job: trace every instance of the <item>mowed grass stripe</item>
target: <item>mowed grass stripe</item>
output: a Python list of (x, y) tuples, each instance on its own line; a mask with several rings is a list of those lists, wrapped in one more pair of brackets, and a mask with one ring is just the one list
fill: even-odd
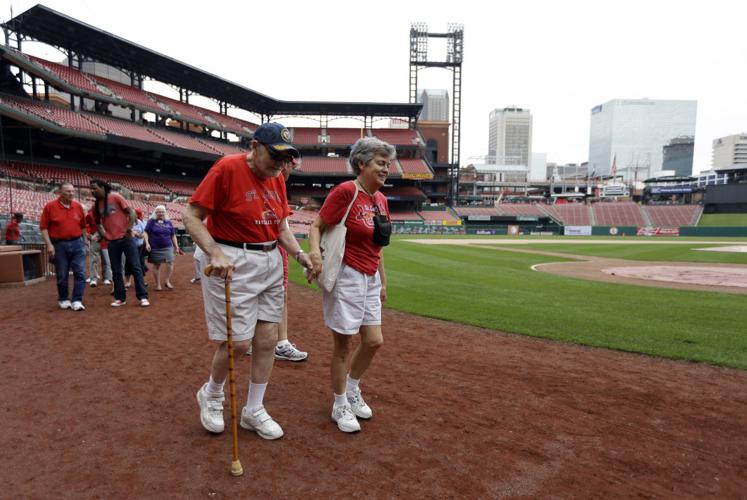
[(730, 245), (699, 244), (695, 243), (688, 245), (662, 245), (626, 244), (622, 243), (602, 245), (596, 244), (564, 244), (560, 242), (556, 244), (531, 244), (518, 247), (542, 251), (634, 260), (695, 262), (741, 264), (747, 264), (747, 253), (700, 251), (694, 249), (701, 248), (711, 248)]
[[(530, 270), (536, 263), (564, 261), (559, 258), (477, 247), (425, 245), (395, 241), (385, 250), (386, 268), (389, 282), (387, 307), (420, 315), (496, 330), (665, 357), (706, 362), (718, 365), (747, 369), (747, 296), (687, 291), (602, 283), (561, 277)], [(303, 282), (297, 265), (291, 265), (291, 278), (296, 282)], [(396, 325), (384, 325), (388, 335), (396, 335)]]

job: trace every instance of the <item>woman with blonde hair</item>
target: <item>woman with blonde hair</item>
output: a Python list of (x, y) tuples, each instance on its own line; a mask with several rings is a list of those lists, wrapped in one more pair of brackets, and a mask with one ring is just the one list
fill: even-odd
[(144, 233), (144, 242), (146, 251), (150, 253), (148, 259), (153, 266), (156, 283), (156, 290), (161, 292), (161, 264), (167, 264), (167, 271), (165, 279), (165, 285), (167, 289), (173, 289), (171, 278), (174, 267), (174, 256), (175, 252), (180, 252), (174, 227), (170, 220), (165, 205), (158, 205), (154, 210), (146, 225)]

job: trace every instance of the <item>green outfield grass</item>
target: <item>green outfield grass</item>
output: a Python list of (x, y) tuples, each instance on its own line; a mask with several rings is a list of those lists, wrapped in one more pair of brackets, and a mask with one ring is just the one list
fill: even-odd
[[(747, 369), (747, 296), (612, 284), (560, 277), (530, 270), (532, 264), (564, 260), (559, 258), (477, 247), (422, 245), (397, 239), (385, 250), (389, 300), (387, 307), (420, 315), (497, 330), (581, 344)], [(291, 279), (298, 283), (304, 282), (298, 265), (291, 264)], [(386, 335), (396, 335), (396, 325), (385, 325)], [(675, 249), (667, 249), (659, 256), (674, 255)]]
[(747, 253), (709, 252), (694, 250), (698, 248), (710, 248), (729, 245), (699, 244), (694, 243), (690, 245), (673, 244), (669, 245), (665, 244), (650, 245), (638, 244), (608, 244), (602, 245), (596, 244), (537, 244), (522, 245), (516, 248), (524, 248), (543, 251), (635, 260), (697, 262), (741, 264), (747, 264)]
[(698, 226), (747, 226), (747, 214), (703, 214), (699, 222)]

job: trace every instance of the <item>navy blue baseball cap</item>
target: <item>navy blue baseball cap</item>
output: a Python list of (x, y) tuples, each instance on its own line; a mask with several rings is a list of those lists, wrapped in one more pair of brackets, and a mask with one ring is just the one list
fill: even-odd
[(300, 156), (299, 152), (290, 142), (290, 131), (280, 123), (273, 122), (269, 122), (261, 125), (256, 129), (253, 135), (253, 139), (263, 144), (277, 153), (283, 154), (287, 154), (296, 158)]

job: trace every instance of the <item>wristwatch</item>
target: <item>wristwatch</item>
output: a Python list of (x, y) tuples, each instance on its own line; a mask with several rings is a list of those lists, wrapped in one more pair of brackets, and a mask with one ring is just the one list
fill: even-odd
[(301, 255), (302, 255), (305, 253), (303, 249), (300, 249), (296, 252), (295, 257), (296, 261), (299, 261)]

